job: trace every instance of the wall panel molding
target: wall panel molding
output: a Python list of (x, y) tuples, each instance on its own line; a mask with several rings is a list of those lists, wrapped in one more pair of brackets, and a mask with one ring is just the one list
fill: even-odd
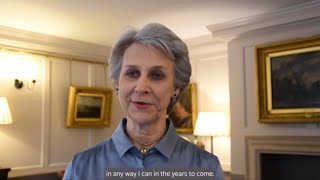
[(213, 36), (217, 36), (228, 41), (242, 34), (247, 32), (265, 28), (287, 24), (320, 17), (320, 1), (316, 0), (313, 1), (286, 8), (283, 8), (275, 11), (262, 14), (239, 19), (231, 21), (218, 24), (213, 24), (206, 27), (211, 31)]
[(48, 173), (53, 172), (61, 171), (61, 169), (65, 169), (66, 165), (62, 164), (56, 164), (58, 165), (50, 166), (30, 166), (18, 167), (12, 168), (9, 174), (9, 176), (10, 178), (15, 177), (24, 176), (40, 174)]
[(54, 36), (26, 31), (18, 29), (0, 26), (0, 46), (10, 49), (21, 49), (27, 51), (25, 52), (39, 53), (44, 55), (48, 55), (68, 58), (96, 62), (105, 63), (108, 57), (111, 48), (104, 46), (96, 44), (90, 43)]
[(188, 46), (189, 52), (189, 56), (191, 61), (207, 61), (216, 60), (227, 59), (227, 44), (224, 40), (217, 37), (214, 37), (210, 35), (204, 35), (206, 36), (201, 36), (199, 37), (186, 40), (185, 41)]

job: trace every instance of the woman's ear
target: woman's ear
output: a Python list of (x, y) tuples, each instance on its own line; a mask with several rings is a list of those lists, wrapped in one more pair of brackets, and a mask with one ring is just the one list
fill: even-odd
[(116, 90), (116, 93), (118, 96), (119, 86), (118, 82), (114, 81), (113, 84), (114, 89)]
[(180, 92), (180, 88), (177, 88), (177, 86), (174, 90), (174, 95), (178, 96)]
[(113, 81), (113, 85), (114, 89), (118, 89), (119, 87), (119, 83), (117, 81)]

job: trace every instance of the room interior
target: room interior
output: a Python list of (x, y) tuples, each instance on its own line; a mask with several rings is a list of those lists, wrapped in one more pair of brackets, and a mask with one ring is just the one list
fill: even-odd
[[(106, 128), (66, 128), (69, 89), (71, 85), (79, 86), (105, 88), (113, 88), (111, 80), (107, 76), (108, 72), (106, 63), (111, 47), (103, 45), (9, 27), (0, 26), (0, 97), (6, 97), (10, 108), (13, 123), (5, 125), (0, 125), (0, 168), (10, 168), (8, 177), (12, 179), (25, 176), (54, 173), (64, 170), (75, 153), (87, 148), (111, 136), (124, 114), (121, 109), (114, 93), (112, 97), (112, 109), (110, 126)], [(191, 81), (197, 85), (197, 106), (198, 112), (224, 112), (227, 118), (228, 136), (214, 138), (213, 151), (219, 158), (223, 169), (228, 177), (236, 180), (240, 179), (255, 180), (262, 179), (260, 169), (260, 160), (256, 154), (262, 152), (309, 154), (320, 156), (320, 122), (296, 123), (278, 123), (274, 124), (262, 123), (258, 121), (258, 106), (256, 56), (255, 49), (258, 45), (303, 38), (318, 36), (320, 31), (320, 1), (309, 1), (304, 3), (289, 7), (224, 22), (207, 24), (206, 28), (211, 34), (185, 39), (189, 49), (191, 62), (193, 70)], [(211, 142), (209, 137), (198, 137), (204, 144), (206, 150), (211, 151)], [(191, 133), (181, 133), (182, 136), (193, 142), (195, 136)], [(24, 85), (20, 88), (15, 87), (15, 79), (22, 81)]]

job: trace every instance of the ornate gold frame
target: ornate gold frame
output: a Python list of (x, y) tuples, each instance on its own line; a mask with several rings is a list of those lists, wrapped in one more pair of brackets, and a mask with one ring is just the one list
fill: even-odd
[[(183, 106), (189, 106), (189, 107), (185, 109), (189, 109), (189, 111), (188, 111), (191, 115), (192, 127), (188, 128), (180, 127), (176, 127), (177, 132), (182, 133), (193, 133), (194, 128), (195, 126), (197, 115), (197, 107), (196, 88), (196, 84), (194, 83), (190, 83), (181, 95), (179, 101), (179, 102), (183, 104)], [(174, 112), (172, 112), (168, 114), (168, 117), (173, 121), (175, 121), (177, 117), (175, 116)], [(186, 101), (182, 100), (185, 98), (191, 98)], [(188, 102), (188, 105), (184, 103), (182, 102)], [(191, 97), (186, 97), (189, 96)], [(186, 95), (187, 94), (189, 95)]]
[(97, 128), (108, 127), (110, 124), (111, 113), (112, 103), (112, 89), (104, 88), (82, 87), (70, 86), (69, 93), (69, 100), (67, 118), (67, 122), (66, 124), (68, 128)]
[[(279, 83), (277, 87), (273, 87), (272, 77), (278, 80), (280, 76), (275, 74), (277, 66), (275, 64), (272, 68), (272, 60), (273, 64), (280, 63), (289, 65), (280, 67), (287, 67), (287, 72), (286, 76), (297, 72), (292, 73), (293, 69), (290, 65), (295, 62), (295, 66), (302, 70), (303, 60), (310, 62), (316, 61), (316, 63), (319, 63), (320, 59), (312, 58), (314, 59), (302, 59), (313, 53), (316, 57), (320, 51), (320, 36), (300, 39), (270, 44), (262, 45), (256, 47), (257, 82), (258, 104), (258, 118), (260, 123), (287, 123), (292, 122), (296, 123), (313, 122), (320, 122), (320, 107), (306, 107), (306, 105), (299, 104), (299, 107), (293, 107), (287, 108), (284, 106), (280, 108), (275, 108), (274, 103), (279, 101), (275, 101), (275, 96), (272, 91), (279, 92), (280, 89), (274, 89), (283, 84)], [(289, 92), (283, 97), (288, 99), (294, 97)], [(278, 73), (281, 72), (285, 73), (282, 68)], [(308, 71), (309, 78), (313, 78)], [(300, 80), (305, 83), (304, 79)], [(320, 71), (320, 67), (318, 67), (318, 71)], [(295, 61), (291, 61), (293, 58)], [(320, 81), (316, 82), (320, 83)]]

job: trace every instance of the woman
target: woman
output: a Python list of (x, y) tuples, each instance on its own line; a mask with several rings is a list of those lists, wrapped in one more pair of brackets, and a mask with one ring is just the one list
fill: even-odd
[(114, 179), (113, 173), (108, 173), (115, 168), (120, 168), (124, 170), (132, 168), (143, 168), (156, 170), (163, 168), (167, 169), (172, 168), (186, 171), (200, 169), (206, 169), (214, 174), (215, 180), (223, 179), (223, 173), (219, 161), (216, 156), (198, 148), (193, 144), (179, 137), (175, 130), (172, 122), (166, 117), (178, 99), (180, 94), (187, 86), (190, 80), (191, 72), (191, 67), (188, 56), (187, 46), (171, 31), (163, 25), (154, 23), (146, 25), (141, 31), (130, 30), (123, 34), (114, 46), (109, 61), (109, 67), (110, 77), (114, 82), (120, 104), (127, 115), (120, 123), (112, 137), (100, 143), (89, 149), (75, 155), (68, 167), (65, 174), (64, 179), (109, 179)]

